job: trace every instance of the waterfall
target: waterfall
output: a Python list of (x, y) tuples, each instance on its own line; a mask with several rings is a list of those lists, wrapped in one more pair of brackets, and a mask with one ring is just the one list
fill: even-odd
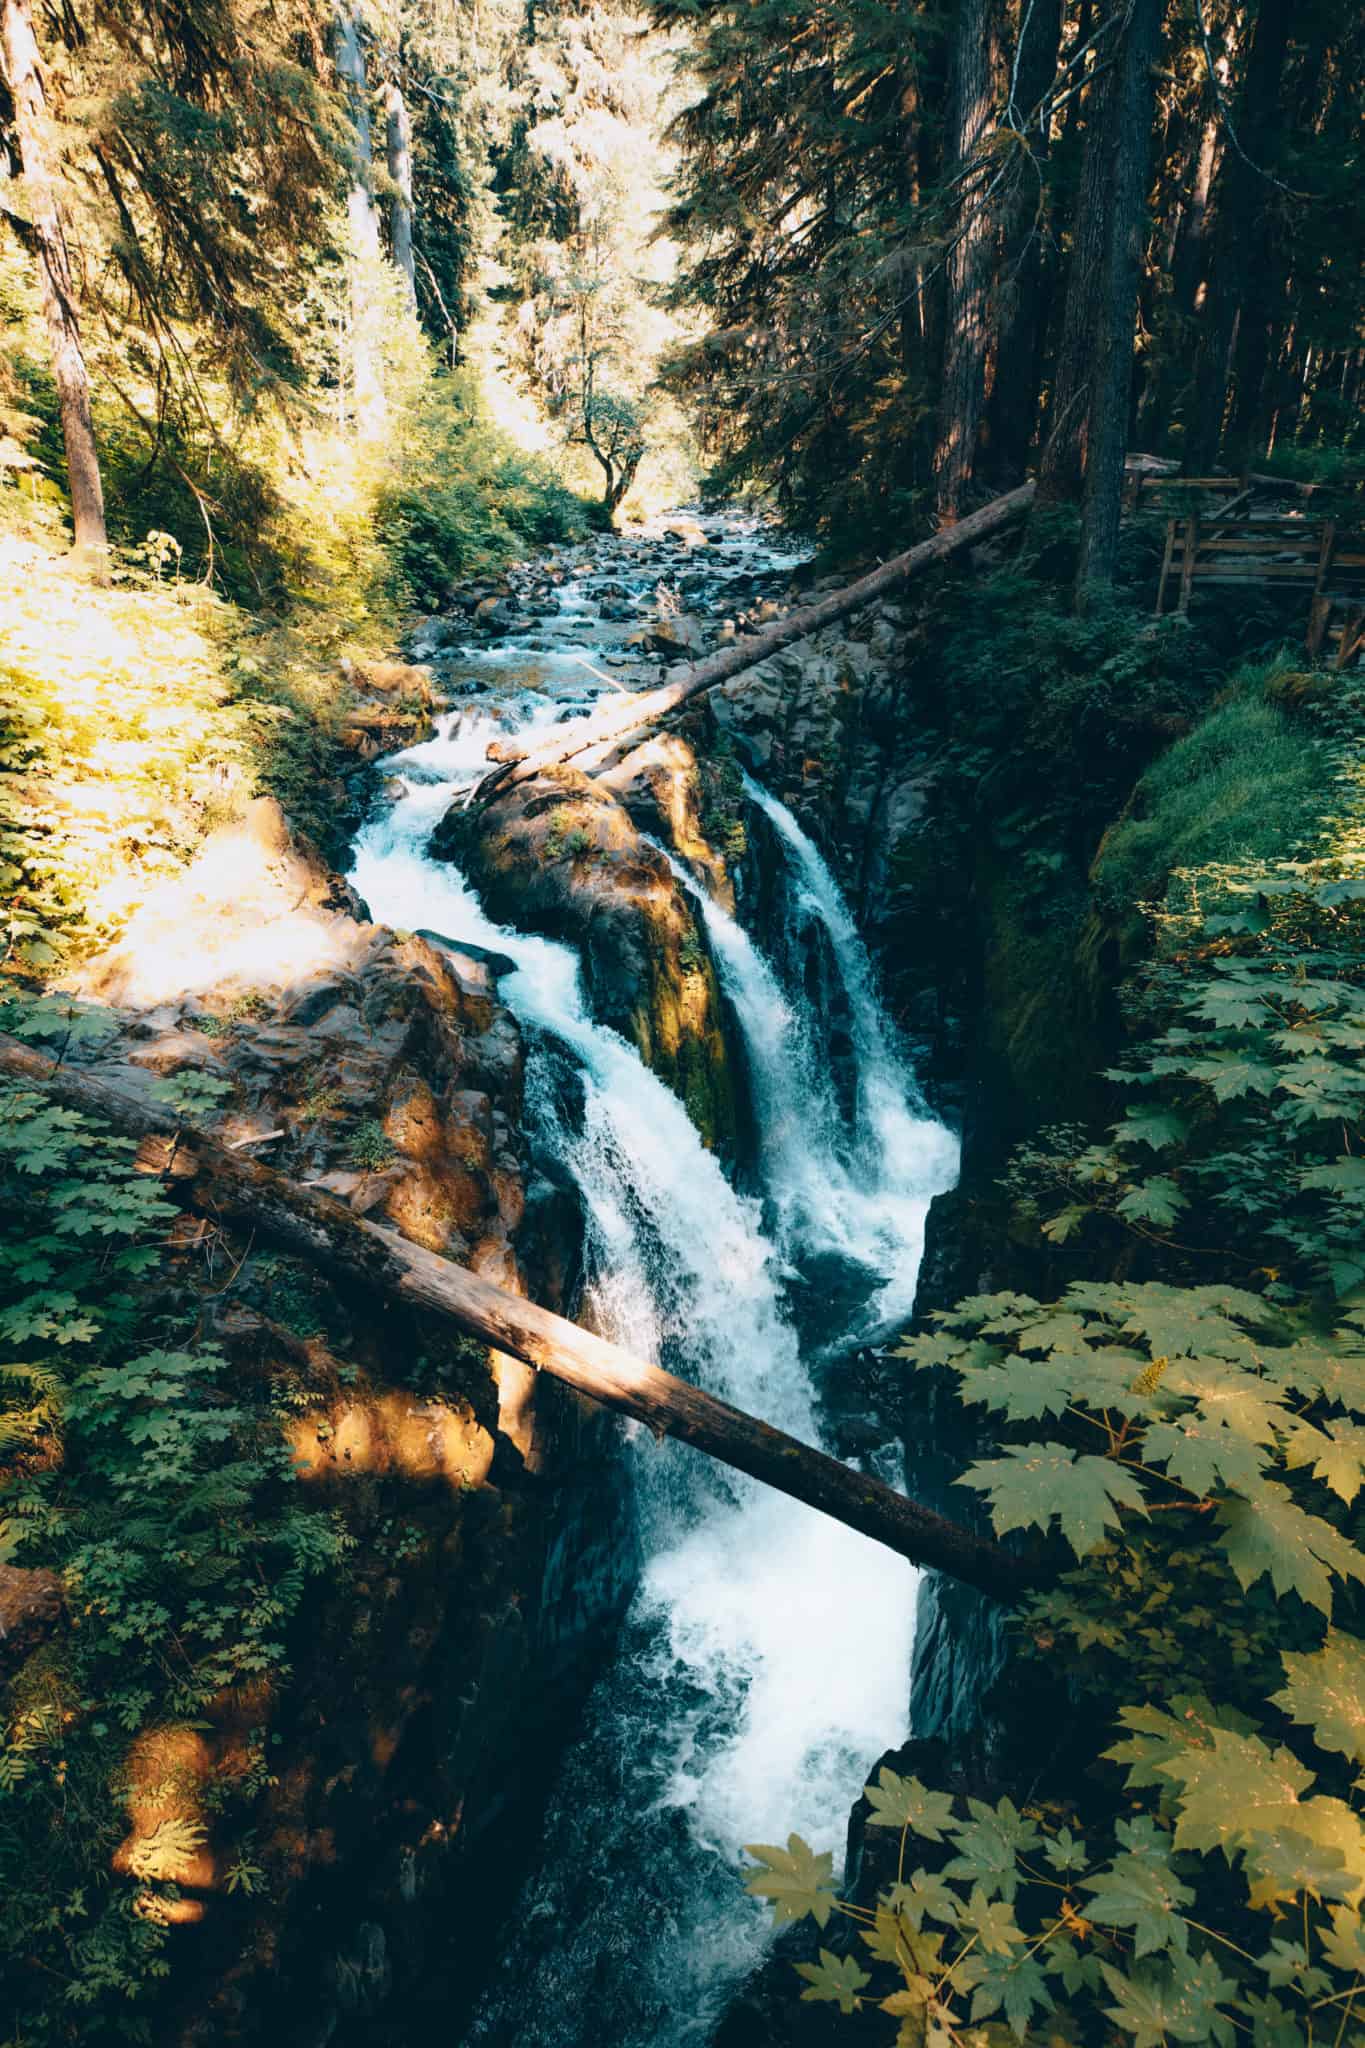
[[(914, 1574), (902, 1559), (798, 1503), (627, 1424), (646, 1563), (616, 1658), (597, 1684), (546, 1817), (541, 1855), (466, 2043), (475, 2048), (698, 2048), (767, 1941), (766, 1914), (744, 1896), (740, 1874), (742, 1844), (802, 1832), (820, 1848), (840, 1849), (848, 1811), (876, 1754), (905, 1735)], [(456, 785), (478, 772), (496, 733), (555, 721), (584, 691), (582, 668), (538, 658), (535, 690), (500, 687), (386, 766), (404, 782), (400, 800), (368, 825), (357, 846), (351, 878), (378, 919), (498, 950), (517, 963), (499, 987), (527, 1037), (527, 1116), (534, 1142), (577, 1187), (586, 1224), (587, 1316), (601, 1332), (810, 1442), (819, 1442), (816, 1402), (786, 1283), (806, 1241), (838, 1245), (866, 1269), (864, 1295), (909, 1297), (928, 1195), (952, 1177), (947, 1137), (904, 1098), (893, 1130), (893, 1044), (879, 1016), (866, 959), (849, 950), (836, 889), (827, 922), (852, 1003), (871, 1006), (859, 1043), (861, 1117), (872, 1137), (842, 1131), (811, 1020), (733, 919), (702, 905), (721, 974), (744, 1031), (755, 1082), (768, 1203), (736, 1191), (673, 1095), (624, 1039), (591, 1017), (572, 949), (493, 925), (454, 866), (430, 861), (424, 848)], [(817, 856), (790, 819), (782, 833), (798, 877)], [(485, 676), (506, 674), (512, 649), (486, 659)], [(898, 1219), (887, 1229), (874, 1216), (884, 1192)], [(566, 1060), (575, 1070), (575, 1089), (560, 1086)], [(897, 1141), (915, 1157), (891, 1159)]]
[[(818, 850), (787, 807), (752, 778), (744, 776), (746, 795), (770, 822), (787, 863), (788, 898), (796, 919), (815, 921), (829, 947), (848, 1012), (853, 1043), (856, 1099), (852, 1123), (819, 1166), (838, 1190), (830, 1206), (842, 1229), (834, 1244), (884, 1276), (885, 1284), (867, 1307), (869, 1330), (903, 1321), (912, 1309), (928, 1208), (933, 1197), (953, 1184), (957, 1171), (957, 1141), (926, 1110), (880, 998), (867, 949), (835, 879)], [(817, 1103), (822, 1124), (839, 1117), (828, 1066), (823, 1064), (817, 1076), (801, 1075), (806, 1100)], [(722, 942), (718, 957), (727, 969), (734, 956), (733, 948)], [(707, 924), (717, 926), (725, 915), (712, 905)], [(814, 1024), (803, 1026), (807, 1040)]]

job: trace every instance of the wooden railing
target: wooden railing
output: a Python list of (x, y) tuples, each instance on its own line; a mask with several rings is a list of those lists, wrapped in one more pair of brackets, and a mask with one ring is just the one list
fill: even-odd
[(1226, 508), (1213, 516), (1196, 511), (1168, 521), (1156, 606), (1157, 616), (1164, 614), (1171, 582), (1178, 585), (1177, 610), (1186, 612), (1195, 582), (1302, 588), (1309, 602), (1304, 645), (1311, 659), (1321, 655), (1330, 638), (1336, 637), (1335, 666), (1344, 667), (1365, 645), (1365, 530), (1344, 527), (1334, 519), (1314, 520), (1301, 516), (1262, 516), (1242, 510), (1234, 514)]

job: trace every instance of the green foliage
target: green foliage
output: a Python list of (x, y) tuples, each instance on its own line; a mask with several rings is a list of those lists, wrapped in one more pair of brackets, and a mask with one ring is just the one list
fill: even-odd
[(1163, 896), (1172, 870), (1285, 855), (1302, 831), (1322, 782), (1322, 753), (1302, 721), (1294, 722), (1266, 699), (1265, 691), (1283, 671), (1275, 664), (1243, 671), (1231, 683), (1232, 696), (1159, 757), (1140, 781), (1124, 817), (1105, 837), (1092, 872), (1097, 902), (1111, 914)]
[(583, 505), (545, 463), (523, 454), (484, 418), (475, 385), (457, 373), (437, 380), (423, 404), (423, 428), (399, 477), (384, 485), (376, 509), (376, 533), (393, 560), (393, 575), (402, 596), (423, 611), (436, 611), (449, 601), (451, 583), (472, 572), (499, 566), (535, 546), (584, 537), (589, 525)]
[(963, 1401), (988, 1412), (1003, 1455), (977, 1461), (962, 1482), (988, 1496), (996, 1531), (1056, 1525), (1074, 1563), (1024, 1612), (1025, 1653), (1053, 1663), (1065, 1643), (1076, 1686), (1093, 1697), (1095, 1725), (1113, 1724), (1088, 1786), (1079, 1756), (1063, 1802), (1021, 1813), (1010, 1799), (967, 1799), (885, 1768), (867, 1792), (870, 1826), (900, 1831), (897, 1879), (869, 1906), (831, 1898), (826, 1870), (797, 1836), (781, 1851), (755, 1847), (751, 1891), (773, 1900), (778, 1919), (845, 1920), (852, 1934), (801, 1968), (806, 1998), (886, 2012), (905, 2048), (1064, 2040), (1163, 2048), (1164, 2043), (1359, 2041), (1350, 2017), (1365, 1958), (1365, 1830), (1354, 1804), (1365, 1733), (1359, 1701), (1365, 1645), (1333, 1616), (1365, 1578), (1351, 1515), (1363, 1481), (1360, 1460), (1311, 1465), (1315, 1449), (1354, 1440), (1365, 1412), (1365, 1315), (1331, 1333), (1237, 1288), (1083, 1282), (1049, 1305), (1009, 1292), (962, 1302), (898, 1353), (918, 1370), (954, 1373)]
[[(148, 2038), (139, 2007), (164, 1975), (165, 1906), (176, 1899), (185, 1858), (205, 1834), (193, 1813), (168, 1817), (131, 1852), (126, 1880), (110, 1871), (112, 1853), (129, 1831), (129, 1746), (142, 1731), (197, 1722), (226, 1691), (287, 1674), (286, 1630), (311, 1580), (339, 1564), (346, 1540), (329, 1515), (304, 1506), (269, 1388), (232, 1383), (217, 1349), (197, 1340), (182, 1300), (163, 1286), (163, 1237), (176, 1212), (156, 1178), (132, 1169), (133, 1147), (38, 1093), (6, 1084), (0, 1092), (0, 1432), (6, 1455), (0, 1494), (0, 1558), (57, 1570), (75, 1626), (24, 1666), (0, 1746), (0, 1872), (8, 1907), (0, 1937), (0, 1965), (21, 2001), (12, 2012), (26, 2042)], [(249, 1773), (219, 1797), (250, 1799), (258, 1788)]]
[[(1126, 994), (1134, 1039), (1108, 1078), (1126, 1101), (1105, 1142), (1077, 1130), (1043, 1132), (1017, 1155), (1006, 1178), (1018, 1221), (1060, 1244), (1114, 1245), (1125, 1237), (1178, 1266), (1181, 1256), (1217, 1257), (1228, 1272), (1252, 1278), (1282, 1300), (1319, 1293), (1342, 1299), (1365, 1283), (1365, 1186), (1357, 1156), (1365, 1139), (1365, 884), (1360, 860), (1362, 799), (1357, 766), (1365, 735), (1365, 693), (1347, 680), (1300, 711), (1302, 765), (1278, 789), (1266, 787), (1264, 808), (1299, 857), (1278, 859), (1264, 852), (1252, 779), (1237, 777), (1241, 839), (1229, 833), (1215, 861), (1179, 869), (1176, 850), (1204, 833), (1182, 791), (1176, 748), (1160, 768), (1165, 796), (1152, 813), (1176, 835), (1166, 855), (1149, 842), (1165, 898), (1156, 911), (1158, 950)], [(1195, 759), (1216, 759), (1223, 744), (1201, 751), (1197, 732), (1189, 744)], [(1195, 782), (1193, 801), (1208, 798), (1207, 784)]]
[(392, 1163), (397, 1156), (397, 1149), (378, 1120), (371, 1118), (361, 1120), (347, 1142), (346, 1157), (351, 1165), (364, 1170), (378, 1170)]
[(593, 842), (585, 828), (572, 823), (573, 813), (569, 807), (559, 806), (551, 815), (544, 842), (544, 850), (548, 859), (557, 860), (562, 858), (575, 859), (591, 850)]

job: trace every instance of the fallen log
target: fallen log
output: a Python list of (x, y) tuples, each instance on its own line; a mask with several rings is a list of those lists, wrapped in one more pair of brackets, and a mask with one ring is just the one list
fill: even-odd
[(760, 632), (726, 646), (654, 690), (611, 699), (582, 718), (558, 727), (552, 739), (525, 751), (516, 751), (514, 742), (501, 742), (497, 751), (505, 756), (472, 790), (470, 802), (483, 802), (504, 788), (658, 720), (687, 701), (768, 658), (772, 654), (869, 604), (919, 572), (1006, 529), (1026, 513), (1036, 489), (1030, 480), (908, 550), (836, 593), (791, 613)]
[(1011, 1552), (916, 1504), (890, 1488), (544, 1309), (356, 1215), (344, 1203), (186, 1127), (171, 1113), (83, 1068), (63, 1067), (9, 1038), (0, 1037), (0, 1075), (39, 1087), (58, 1101), (144, 1140), (138, 1163), (165, 1176), (188, 1206), (211, 1218), (232, 1217), (340, 1279), (444, 1319), (461, 1331), (560, 1380), (592, 1400), (640, 1420), (833, 1517), (921, 1565), (938, 1569), (1002, 1601), (1016, 1600), (1036, 1582), (1035, 1574)]

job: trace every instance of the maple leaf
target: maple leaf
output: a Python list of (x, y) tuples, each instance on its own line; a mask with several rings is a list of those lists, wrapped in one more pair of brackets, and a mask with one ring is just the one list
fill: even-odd
[(1071, 1828), (1063, 1826), (1054, 1838), (1045, 1842), (1043, 1853), (1051, 1867), (1065, 1874), (1085, 1869), (1090, 1860), (1089, 1850), (1084, 1839), (1073, 1836)]
[(990, 1495), (992, 1522), (997, 1534), (1034, 1526), (1047, 1529), (1055, 1516), (1063, 1536), (1078, 1557), (1083, 1557), (1104, 1539), (1107, 1530), (1119, 1523), (1119, 1506), (1147, 1515), (1140, 1484), (1130, 1471), (1110, 1459), (1076, 1452), (1058, 1444), (1007, 1445), (1005, 1457), (977, 1462), (957, 1481)]
[(953, 1796), (928, 1789), (915, 1777), (904, 1778), (884, 1765), (879, 1773), (877, 1784), (864, 1786), (864, 1794), (873, 1809), (868, 1818), (868, 1825), (908, 1828), (917, 1836), (934, 1842), (942, 1842), (945, 1832), (955, 1829)]
[(1133, 2048), (1162, 2048), (1168, 2038), (1191, 2043), (1231, 2042), (1234, 2032), (1231, 2020), (1216, 2008), (1234, 1996), (1237, 1986), (1222, 1976), (1209, 1956), (1195, 1962), (1187, 1956), (1178, 1956), (1158, 1965), (1147, 1961), (1127, 1977), (1108, 1963), (1102, 1964), (1103, 1977), (1117, 2003), (1105, 2010), (1120, 2028), (1134, 2036)]
[(1079, 1229), (1091, 1212), (1088, 1204), (1069, 1204), (1041, 1225), (1041, 1232), (1050, 1242), (1060, 1245), (1066, 1243)]
[(1011, 1902), (1017, 1890), (1016, 1858), (1035, 1849), (1042, 1839), (1035, 1825), (1023, 1818), (1008, 1797), (994, 1805), (969, 1797), (970, 1821), (958, 1824), (957, 1856), (945, 1866), (944, 1876), (964, 1878)]
[(1365, 1194), (1365, 1157), (1354, 1155), (1341, 1155), (1334, 1162), (1302, 1170), (1299, 1175), (1299, 1186), (1306, 1190), (1320, 1190), (1341, 1194)]
[(1329, 1843), (1318, 1843), (1292, 1826), (1278, 1826), (1275, 1832), (1251, 1830), (1244, 1845), (1244, 1863), (1248, 1884), (1248, 1903), (1253, 1909), (1276, 1911), (1280, 1904), (1296, 1902), (1305, 1892), (1316, 1898), (1345, 1898), (1358, 1886), (1347, 1868), (1345, 1852)]
[(1269, 1024), (1274, 1021), (1274, 1014), (1267, 1006), (1254, 984), (1243, 981), (1208, 984), (1201, 990), (1197, 999), (1189, 1008), (1189, 1013), (1222, 1029), (1240, 1029)]
[(1365, 1477), (1365, 1426), (1352, 1421), (1329, 1418), (1321, 1431), (1309, 1423), (1299, 1423), (1290, 1434), (1285, 1444), (1285, 1460), (1291, 1470), (1311, 1464), (1314, 1477), (1322, 1481), (1346, 1503), (1353, 1501)]
[(1149, 1462), (1164, 1464), (1170, 1477), (1201, 1499), (1220, 1483), (1233, 1491), (1244, 1492), (1255, 1486), (1264, 1468), (1267, 1454), (1256, 1444), (1233, 1432), (1222, 1419), (1214, 1423), (1188, 1416), (1174, 1422), (1154, 1424), (1147, 1430), (1143, 1453)]
[(980, 1950), (988, 1955), (1008, 1956), (1016, 1946), (1022, 1945), (1026, 1938), (1018, 1925), (1011, 1905), (1007, 1902), (989, 1900), (982, 1886), (977, 1884), (959, 1911), (960, 1929), (974, 1933)]
[(1131, 1189), (1117, 1204), (1117, 1213), (1132, 1221), (1146, 1221), (1161, 1229), (1172, 1225), (1180, 1212), (1188, 1206), (1188, 1201), (1173, 1180), (1166, 1176), (1157, 1175)]
[(1331, 1910), (1329, 1930), (1319, 1930), (1324, 1959), (1348, 1974), (1365, 1973), (1365, 1928), (1358, 1910), (1338, 1905)]
[(1156, 1151), (1184, 1140), (1188, 1127), (1185, 1120), (1174, 1112), (1160, 1109), (1135, 1109), (1129, 1111), (1123, 1121), (1111, 1127), (1115, 1142), (1120, 1145), (1141, 1143)]
[(1089, 1916), (1104, 1926), (1133, 1929), (1135, 1956), (1139, 1959), (1172, 1946), (1184, 1948), (1188, 1939), (1180, 1909), (1194, 1902), (1195, 1893), (1178, 1879), (1164, 1855), (1128, 1852), (1118, 1855), (1097, 1877), (1085, 1881), (1084, 1888), (1093, 1894), (1088, 1909)]
[(1235, 1100), (1250, 1093), (1266, 1096), (1272, 1094), (1279, 1083), (1280, 1075), (1274, 1066), (1239, 1053), (1221, 1052), (1189, 1063), (1186, 1070), (1190, 1078), (1207, 1083), (1218, 1103)]
[(1322, 1649), (1311, 1653), (1281, 1653), (1288, 1683), (1272, 1700), (1294, 1721), (1310, 1728), (1315, 1741), (1323, 1748), (1341, 1753), (1358, 1762), (1365, 1763), (1365, 1643), (1340, 1631), (1329, 1629)]
[(746, 1853), (763, 1867), (747, 1876), (746, 1888), (752, 1895), (772, 1900), (775, 1925), (799, 1919), (809, 1912), (821, 1928), (827, 1925), (836, 1897), (832, 1878), (833, 1852), (815, 1853), (801, 1837), (792, 1833), (785, 1849), (767, 1845), (746, 1845)]
[(801, 1963), (796, 1965), (797, 1973), (807, 1980), (809, 1987), (800, 1995), (807, 2001), (836, 2003), (845, 2015), (853, 2015), (862, 2003), (858, 1993), (872, 1980), (852, 1956), (838, 1957), (821, 1948), (818, 1964)]
[(1207, 1740), (1188, 1746), (1155, 1766), (1159, 1774), (1175, 1782), (1182, 1789), (1174, 1839), (1177, 1849), (1223, 1850), (1228, 1859), (1251, 1830), (1272, 1827), (1288, 1808), (1297, 1807), (1299, 1796), (1315, 1778), (1286, 1747), (1273, 1751), (1259, 1737), (1217, 1727), (1207, 1731)]
[(1051, 2011), (1055, 2007), (1042, 1967), (1031, 1957), (1012, 1955), (1004, 1959), (989, 1955), (984, 1960), (986, 1966), (972, 1999), (970, 2019), (974, 2022), (1002, 2009), (1016, 2038), (1023, 2041), (1034, 2010)]
[(1351, 1410), (1365, 1415), (1365, 1357), (1356, 1346), (1344, 1343), (1329, 1349), (1311, 1342), (1303, 1342), (1287, 1347), (1266, 1350), (1262, 1355), (1264, 1370), (1279, 1385)]
[(986, 1406), (1004, 1413), (1008, 1420), (1037, 1420), (1045, 1414), (1061, 1415), (1069, 1404), (1071, 1392), (1068, 1376), (1059, 1372), (1055, 1361), (1020, 1357), (1003, 1364), (961, 1371), (959, 1383), (961, 1397), (970, 1404)]
[(887, 1895), (890, 1904), (903, 1913), (913, 1929), (919, 1931), (926, 1916), (955, 1925), (960, 1905), (959, 1897), (940, 1875), (929, 1872), (922, 1867), (915, 1870), (907, 1882), (895, 1886)]
[(1267, 1572), (1278, 1596), (1291, 1591), (1330, 1617), (1332, 1600), (1331, 1575), (1365, 1582), (1365, 1557), (1330, 1524), (1299, 1509), (1286, 1488), (1263, 1480), (1252, 1499), (1235, 1499), (1221, 1503), (1217, 1511), (1221, 1529), (1220, 1543), (1244, 1592)]
[(891, 1904), (880, 1904), (875, 1910), (873, 1926), (860, 1930), (860, 1938), (874, 1959), (900, 1968), (911, 1955), (908, 1937), (913, 1930)]

